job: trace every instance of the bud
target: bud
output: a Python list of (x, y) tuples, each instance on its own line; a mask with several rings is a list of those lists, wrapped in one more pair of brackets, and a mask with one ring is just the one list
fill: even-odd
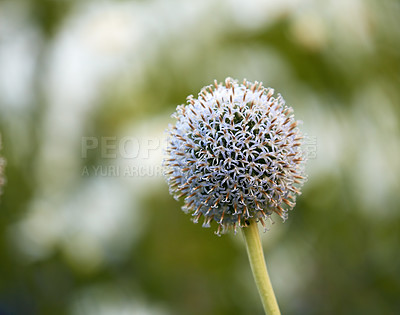
[(288, 210), (295, 206), (296, 196), (300, 194), (299, 188), (305, 180), (304, 171), (304, 159), (301, 147), (303, 137), (299, 130), (291, 107), (287, 106), (281, 95), (275, 96), (272, 88), (263, 88), (262, 83), (245, 81), (241, 84), (228, 77), (225, 82), (204, 87), (196, 98), (189, 96), (186, 105), (179, 105), (173, 117), (177, 120), (174, 126), (169, 126), (167, 148), (168, 155), (164, 161), (165, 173), (171, 194), (177, 199), (184, 198), (183, 211), (192, 214), (195, 224), (202, 216), (204, 220), (203, 227), (209, 227), (212, 221), (216, 221), (218, 225), (217, 235), (231, 229), (246, 226), (248, 219), (259, 220), (264, 226), (264, 220), (269, 218), (274, 212), (286, 221)]

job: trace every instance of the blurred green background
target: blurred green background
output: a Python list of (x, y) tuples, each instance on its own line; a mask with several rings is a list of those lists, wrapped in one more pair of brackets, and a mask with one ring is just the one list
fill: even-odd
[[(309, 178), (294, 210), (284, 224), (277, 218), (269, 231), (262, 235), (268, 267), (283, 314), (400, 314), (400, 140), (400, 1), (388, 0), (303, 1), (299, 0), (147, 1), (9, 0), (0, 2), (0, 129), (3, 145), (2, 154), (6, 159), (6, 185), (0, 198), (0, 314), (76, 314), (262, 314), (262, 309), (249, 267), (241, 234), (216, 237), (213, 231), (192, 223), (169, 194), (160, 170), (164, 131), (176, 106), (214, 80), (222, 81), (227, 77), (260, 81), (281, 93), (303, 123), (302, 129), (308, 134), (307, 150), (311, 153), (307, 171)], [(84, 156), (85, 137), (116, 137), (117, 144), (126, 136), (137, 140), (131, 143), (136, 158), (126, 159), (116, 150), (116, 158), (104, 158), (101, 144)], [(115, 174), (114, 169), (134, 171), (127, 174)]]

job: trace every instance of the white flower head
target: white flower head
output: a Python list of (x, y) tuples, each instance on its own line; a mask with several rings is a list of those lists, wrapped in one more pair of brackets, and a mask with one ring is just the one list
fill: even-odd
[(195, 223), (204, 216), (203, 227), (209, 227), (213, 219), (218, 225), (217, 235), (233, 228), (246, 226), (249, 219), (258, 220), (264, 225), (264, 219), (269, 219), (273, 213), (277, 213), (284, 221), (287, 217), (287, 211), (295, 206), (296, 195), (300, 194), (299, 188), (305, 180), (304, 171), (305, 160), (301, 148), (302, 135), (297, 126), (298, 122), (294, 118), (292, 108), (287, 106), (281, 95), (274, 97), (274, 89), (264, 88), (260, 82), (252, 83), (244, 80), (242, 84), (228, 77), (224, 84), (214, 81), (214, 85), (203, 87), (197, 99), (190, 95), (187, 99), (187, 104), (178, 106), (173, 116), (177, 121), (175, 125), (169, 127), (169, 135), (167, 147), (168, 156), (164, 161), (166, 176), (171, 192), (176, 199), (184, 198), (183, 211), (192, 214)]

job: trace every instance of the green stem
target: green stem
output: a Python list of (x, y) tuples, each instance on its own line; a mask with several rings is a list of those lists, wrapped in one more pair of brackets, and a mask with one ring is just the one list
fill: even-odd
[(242, 228), (243, 234), (245, 239), (247, 251), (251, 267), (256, 284), (262, 301), (265, 312), (270, 315), (281, 315), (275, 296), (269, 277), (266, 266), (262, 247), (259, 233), (258, 229), (257, 222), (251, 221), (248, 227)]

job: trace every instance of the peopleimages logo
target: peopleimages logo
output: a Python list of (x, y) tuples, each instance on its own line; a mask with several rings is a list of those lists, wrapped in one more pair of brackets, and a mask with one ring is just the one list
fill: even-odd
[(135, 137), (124, 137), (119, 139), (115, 136), (110, 136), (92, 137), (82, 137), (81, 148), (81, 157), (86, 160), (92, 156), (96, 156), (100, 163), (96, 165), (87, 165), (83, 166), (81, 174), (83, 176), (122, 177), (147, 177), (162, 176), (163, 170), (161, 165), (162, 149), (162, 141), (156, 137), (143, 138)]
[[(124, 137), (119, 139), (115, 136), (92, 137), (82, 137), (81, 148), (81, 157), (85, 160), (92, 156), (96, 156), (99, 161), (97, 165), (86, 165), (82, 167), (81, 175), (86, 177), (90, 176), (113, 177), (158, 177), (163, 175), (163, 168), (161, 164), (165, 139), (161, 140), (160, 138), (154, 137), (143, 138), (137, 137)], [(306, 135), (303, 144), (303, 154), (308, 159), (317, 159), (317, 137)]]
[(152, 152), (159, 150), (161, 142), (159, 138), (150, 138), (142, 139), (135, 137), (125, 137), (117, 141), (117, 137), (113, 136), (106, 137), (82, 137), (82, 158), (87, 158), (90, 150), (100, 149), (100, 157), (103, 159), (115, 159), (117, 158), (132, 159), (140, 157), (149, 158)]
[(305, 158), (309, 160), (312, 159), (316, 159), (317, 157), (317, 137), (315, 136), (305, 135), (304, 137), (303, 150)]

